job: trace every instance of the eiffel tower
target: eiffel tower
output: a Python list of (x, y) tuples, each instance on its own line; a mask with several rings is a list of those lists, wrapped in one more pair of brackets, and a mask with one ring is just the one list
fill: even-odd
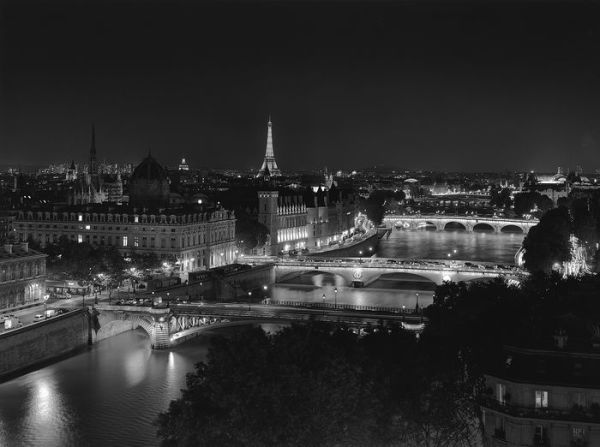
[(278, 167), (275, 159), (273, 147), (272, 128), (272, 123), (269, 115), (268, 126), (267, 140), (266, 147), (266, 151), (265, 156), (257, 177), (263, 177), (265, 173), (266, 168), (268, 173), (271, 177), (281, 176), (281, 173)]

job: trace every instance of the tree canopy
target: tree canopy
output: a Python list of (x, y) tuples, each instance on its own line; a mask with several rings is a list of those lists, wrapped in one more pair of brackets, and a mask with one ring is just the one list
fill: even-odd
[(523, 242), (525, 267), (530, 271), (538, 271), (549, 273), (555, 264), (560, 264), (571, 259), (571, 249), (570, 242), (571, 228), (569, 212), (567, 208), (562, 207), (551, 210), (544, 214), (540, 220), (539, 224), (531, 228)]
[(314, 323), (289, 327), (270, 337), (260, 329), (245, 330), (231, 337), (216, 339), (210, 349), (207, 362), (198, 364), (195, 372), (188, 375), (187, 386), (181, 398), (171, 402), (168, 410), (157, 419), (158, 433), (163, 446), (245, 445), (260, 446), (334, 446), (339, 445), (458, 446), (461, 441), (471, 441), (476, 430), (476, 415), (464, 389), (448, 378), (447, 367), (443, 373), (430, 365), (436, 358), (418, 351), (415, 337), (398, 328), (382, 329), (361, 339), (346, 329)]

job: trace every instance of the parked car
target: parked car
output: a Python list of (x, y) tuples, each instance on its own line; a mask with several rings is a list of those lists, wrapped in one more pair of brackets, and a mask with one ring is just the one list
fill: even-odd
[(34, 317), (34, 321), (38, 321), (46, 319), (45, 318), (43, 314), (36, 314)]

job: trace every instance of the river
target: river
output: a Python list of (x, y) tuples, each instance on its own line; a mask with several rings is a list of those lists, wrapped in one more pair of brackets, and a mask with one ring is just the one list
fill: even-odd
[[(0, 385), (0, 446), (42, 446), (46, 447), (95, 446), (152, 446), (158, 444), (152, 422), (160, 412), (166, 410), (170, 401), (178, 396), (185, 385), (185, 374), (194, 370), (194, 364), (205, 359), (212, 336), (218, 333), (226, 335), (231, 329), (209, 330), (203, 335), (170, 351), (151, 351), (148, 338), (141, 330), (125, 333), (99, 343), (87, 351), (7, 382)], [(390, 238), (382, 240), (377, 252), (377, 256), (412, 258), (446, 258), (449, 252), (454, 259), (497, 262), (510, 264), (522, 241), (522, 235), (506, 234), (411, 231), (394, 231)], [(416, 295), (410, 283), (402, 278), (393, 278), (401, 290), (396, 291), (406, 298), (408, 307), (413, 307)], [(421, 290), (421, 305), (430, 298), (431, 291)], [(334, 299), (333, 282), (328, 289), (327, 301)], [(350, 297), (340, 290), (338, 300), (344, 303)], [(321, 300), (321, 290), (317, 298)]]
[(454, 259), (469, 261), (481, 261), (508, 264), (513, 264), (515, 255), (523, 242), (523, 234), (507, 233), (470, 232), (450, 231), (412, 231), (394, 230), (389, 237), (381, 239), (376, 256), (424, 259), (449, 259), (448, 254)]
[(166, 410), (171, 400), (178, 397), (185, 384), (186, 373), (194, 370), (195, 363), (205, 360), (211, 337), (217, 334), (228, 334), (236, 328), (213, 330), (170, 351), (151, 350), (148, 336), (141, 330), (127, 332), (100, 342), (87, 351), (12, 380), (0, 385), (0, 447), (37, 446), (51, 447), (120, 446), (152, 446), (159, 445), (152, 422), (160, 412)]

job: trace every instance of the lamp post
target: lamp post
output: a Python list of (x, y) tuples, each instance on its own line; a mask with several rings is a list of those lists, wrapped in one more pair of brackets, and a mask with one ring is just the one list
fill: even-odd
[(334, 289), (334, 309), (337, 309), (337, 296), (338, 290), (336, 286)]
[(46, 320), (47, 316), (47, 301), (49, 298), (49, 294), (45, 294), (43, 297), (44, 303), (44, 317)]
[(359, 250), (359, 262), (362, 262), (362, 258), (363, 252), (362, 250)]
[(419, 294), (417, 291), (416, 296), (416, 304), (415, 309), (418, 313), (419, 311)]

